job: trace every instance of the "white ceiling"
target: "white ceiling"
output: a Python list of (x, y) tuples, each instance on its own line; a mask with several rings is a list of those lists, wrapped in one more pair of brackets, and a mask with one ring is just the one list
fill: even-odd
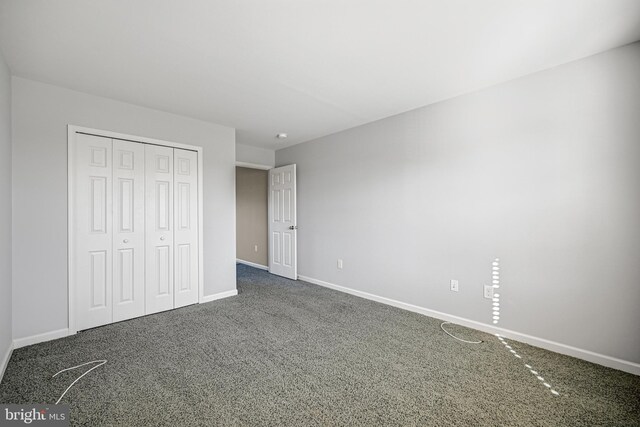
[[(195, 0), (0, 0), (0, 45), (13, 74), (119, 100), (235, 127), (239, 143), (268, 148), (284, 147), (459, 95), (625, 44), (640, 40), (640, 0)], [(283, 143), (274, 137), (279, 132), (288, 132), (289, 138)]]

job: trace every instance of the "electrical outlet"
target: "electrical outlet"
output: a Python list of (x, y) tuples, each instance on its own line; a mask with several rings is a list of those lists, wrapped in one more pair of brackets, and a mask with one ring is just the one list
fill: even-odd
[(484, 285), (484, 298), (488, 299), (492, 299), (493, 297), (493, 290), (494, 290), (492, 285)]
[(458, 292), (459, 288), (459, 285), (458, 280), (453, 280), (453, 278), (450, 282), (450, 290), (456, 292)]
[(258, 252), (258, 245), (254, 245), (254, 252)]
[(338, 259), (337, 262), (337, 268), (339, 269), (343, 269), (343, 261), (342, 259)]

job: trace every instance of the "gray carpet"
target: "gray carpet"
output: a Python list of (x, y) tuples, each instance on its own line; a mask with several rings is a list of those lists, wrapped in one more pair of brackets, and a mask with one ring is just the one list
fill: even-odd
[[(301, 425), (537, 426), (640, 426), (640, 377), (610, 369), (515, 342), (510, 343), (524, 359), (517, 359), (493, 336), (452, 325), (450, 331), (468, 339), (482, 339), (486, 342), (475, 346), (459, 342), (442, 333), (437, 320), (305, 283), (289, 281), (249, 267), (238, 266), (238, 296), (89, 330), (70, 337), (15, 350), (0, 388), (0, 403), (54, 402), (78, 373), (72, 372), (50, 378), (58, 370), (94, 359), (108, 359), (108, 363), (82, 379), (63, 400), (70, 404), (73, 425), (121, 425), (126, 426), (171, 425)], [(527, 361), (561, 394), (556, 397), (523, 366)]]

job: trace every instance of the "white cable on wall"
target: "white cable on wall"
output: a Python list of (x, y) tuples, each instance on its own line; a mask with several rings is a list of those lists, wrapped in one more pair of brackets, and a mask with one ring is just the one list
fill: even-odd
[(62, 394), (56, 402), (55, 404), (59, 404), (59, 403), (65, 395), (79, 380), (92, 371), (97, 368), (107, 363), (107, 360), (96, 360), (88, 362), (76, 366), (64, 369), (58, 372), (52, 376), (52, 378), (56, 377), (60, 373), (72, 370), (94, 363), (98, 363), (98, 364), (89, 369), (72, 382)]
[(455, 339), (465, 343), (474, 344), (479, 344), (483, 342), (484, 341), (470, 341), (459, 338), (455, 336), (446, 330), (444, 327), (445, 324), (451, 324), (451, 322), (442, 322), (440, 326), (443, 331), (448, 335)]

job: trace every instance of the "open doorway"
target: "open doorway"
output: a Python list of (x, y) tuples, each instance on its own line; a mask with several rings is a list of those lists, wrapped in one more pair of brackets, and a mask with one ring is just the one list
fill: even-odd
[(236, 171), (236, 262), (267, 270), (268, 268), (268, 170), (237, 166)]

